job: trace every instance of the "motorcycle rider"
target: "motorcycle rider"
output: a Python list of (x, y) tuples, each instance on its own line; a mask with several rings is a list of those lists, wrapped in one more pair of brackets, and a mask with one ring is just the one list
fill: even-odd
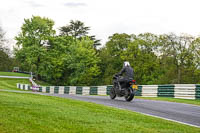
[(117, 80), (120, 82), (120, 86), (121, 84), (120, 90), (125, 87), (126, 87), (126, 86), (128, 82), (128, 81), (133, 80), (134, 76), (134, 72), (132, 67), (131, 67), (129, 62), (127, 61), (125, 61), (123, 65), (123, 66), (122, 70), (116, 75), (119, 76), (120, 75), (121, 77), (124, 73), (124, 76), (118, 79), (120, 80)]

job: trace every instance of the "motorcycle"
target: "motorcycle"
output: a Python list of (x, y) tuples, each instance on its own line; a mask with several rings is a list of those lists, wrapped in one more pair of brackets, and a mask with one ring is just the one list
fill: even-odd
[(135, 95), (136, 90), (137, 92), (138, 86), (136, 85), (136, 81), (132, 79), (128, 79), (126, 83), (124, 85), (123, 83), (123, 87), (120, 83), (119, 80), (121, 77), (122, 76), (114, 75), (113, 80), (113, 86), (110, 91), (110, 97), (111, 99), (115, 99), (117, 97), (115, 96), (122, 97), (124, 96), (126, 101), (130, 101), (133, 100), (133, 99)]

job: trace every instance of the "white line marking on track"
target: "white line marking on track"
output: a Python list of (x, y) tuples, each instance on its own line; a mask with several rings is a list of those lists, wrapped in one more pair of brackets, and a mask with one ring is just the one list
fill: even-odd
[[(117, 107), (107, 105), (110, 107), (118, 108), (119, 109), (124, 110), (128, 110), (134, 112), (135, 112), (149, 116), (158, 118), (170, 121), (177, 122), (178, 123), (187, 125), (195, 127), (200, 128), (200, 126), (195, 125), (183, 122), (181, 122), (179, 121), (166, 118), (154, 115), (144, 113), (131, 110)], [(105, 106), (107, 106), (106, 104)]]

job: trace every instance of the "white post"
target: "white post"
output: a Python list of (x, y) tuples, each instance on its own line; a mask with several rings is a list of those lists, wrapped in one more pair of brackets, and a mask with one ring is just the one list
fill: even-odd
[(107, 89), (106, 91), (107, 86), (98, 86), (97, 91), (97, 95), (106, 95), (107, 93)]
[(42, 86), (42, 92), (46, 93), (44, 92), (46, 92), (46, 87), (44, 86)]
[(53, 94), (54, 92), (54, 86), (50, 86), (50, 94)]
[(175, 98), (190, 99), (195, 99), (195, 88), (196, 88), (195, 84), (175, 84), (174, 92), (174, 96)]
[(17, 83), (17, 88), (19, 88), (19, 83)]
[(142, 85), (142, 96), (145, 97), (157, 97), (158, 87), (158, 85)]
[(82, 91), (82, 95), (89, 95), (90, 87), (85, 87), (81, 88), (84, 89)]
[(70, 86), (69, 90), (69, 94), (71, 94), (75, 95), (76, 93), (76, 86)]
[(64, 86), (59, 86), (59, 90), (58, 94), (64, 94)]
[(25, 84), (25, 90), (28, 90), (28, 84)]

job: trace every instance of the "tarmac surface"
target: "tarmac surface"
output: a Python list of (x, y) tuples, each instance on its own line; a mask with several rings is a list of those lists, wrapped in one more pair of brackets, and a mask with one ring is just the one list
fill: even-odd
[(0, 78), (10, 78), (23, 79), (29, 79), (31, 77), (27, 77), (15, 76), (0, 76)]
[(151, 115), (152, 116), (177, 122), (193, 126), (198, 127), (200, 128), (200, 106), (199, 106), (188, 104), (171, 102), (163, 101), (147, 100), (139, 99), (134, 99), (130, 102), (126, 102), (124, 98), (116, 98), (115, 100), (111, 100), (109, 96), (85, 96), (81, 95), (53, 94), (47, 94), (49, 95), (73, 99), (90, 102), (100, 104), (117, 108), (129, 110), (147, 115)]

